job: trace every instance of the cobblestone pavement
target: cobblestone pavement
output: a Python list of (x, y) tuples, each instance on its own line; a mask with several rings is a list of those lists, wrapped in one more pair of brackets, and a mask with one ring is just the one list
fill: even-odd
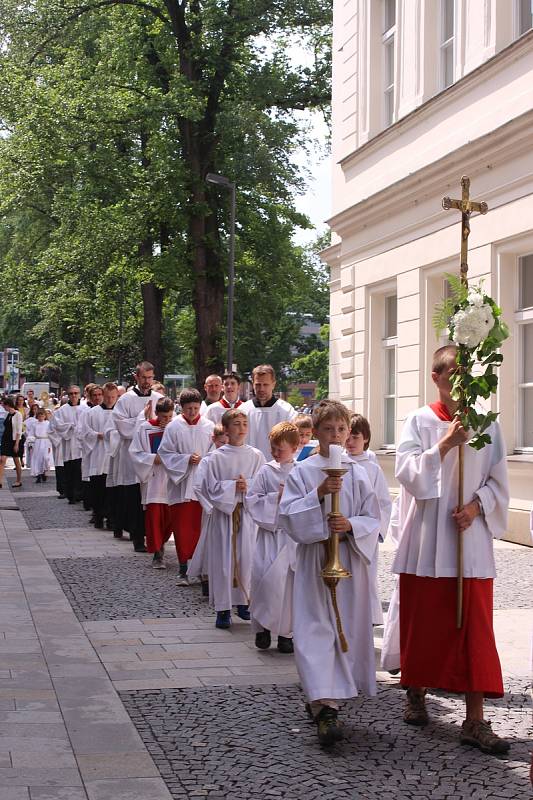
[(346, 740), (330, 752), (317, 746), (315, 729), (303, 710), (303, 696), (297, 687), (283, 687), (240, 689), (173, 690), (121, 693), (123, 702), (175, 799), (199, 797), (250, 800), (280, 797), (289, 800), (354, 800), (416, 798), (429, 800), (479, 798), (485, 800), (527, 797), (528, 748), (526, 741), (529, 712), (527, 685), (516, 684), (504, 700), (492, 703), (488, 714), (499, 732), (513, 739), (511, 755), (504, 760), (488, 756), (457, 742), (463, 703), (449, 697), (432, 695), (427, 704), (433, 721), (426, 729), (414, 729), (401, 722), (402, 691), (396, 683), (381, 684), (377, 698), (360, 698), (345, 705), (341, 712), (346, 728)]
[[(206, 599), (202, 598), (200, 586), (177, 587), (178, 565), (175, 555), (166, 559), (167, 569), (155, 571), (151, 565), (151, 556), (129, 555), (133, 551), (128, 547), (127, 555), (103, 558), (48, 559), (50, 564), (73, 609), (80, 620), (104, 620), (192, 616), (208, 613), (209, 609)], [(113, 536), (108, 531), (101, 536)]]

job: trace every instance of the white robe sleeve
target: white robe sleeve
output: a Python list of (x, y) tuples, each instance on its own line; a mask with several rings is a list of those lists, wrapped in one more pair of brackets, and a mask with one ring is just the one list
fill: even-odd
[(414, 414), (406, 420), (396, 454), (395, 476), (403, 487), (417, 500), (425, 500), (439, 498), (441, 494), (442, 463), (439, 449), (437, 444), (428, 449), (424, 449), (418, 427), (418, 420)]
[(213, 459), (207, 464), (206, 474), (202, 486), (202, 492), (214, 508), (226, 514), (231, 514), (240, 498), (240, 494), (236, 490), (236, 480), (219, 480), (215, 474), (213, 467)]
[(135, 433), (131, 444), (129, 448), (129, 453), (135, 472), (141, 483), (146, 483), (152, 475), (156, 453), (152, 453), (147, 448), (149, 441), (145, 428), (141, 427)]
[(123, 399), (120, 397), (112, 412), (115, 428), (122, 439), (133, 439), (136, 429), (139, 424), (139, 420), (136, 415), (132, 417), (129, 416), (127, 407), (123, 409), (123, 405), (120, 401)]
[(507, 516), (510, 499), (505, 448), (500, 426), (494, 424), (489, 432), (492, 440), (493, 460), (489, 473), (485, 482), (475, 493), (481, 504), (486, 525), (493, 538), (501, 538), (507, 529)]
[(376, 496), (365, 473), (361, 480), (357, 476), (353, 477), (355, 491), (358, 495), (355, 508), (359, 507), (359, 512), (349, 518), (353, 533), (348, 534), (348, 541), (367, 564), (370, 564), (375, 557), (381, 522), (380, 507)]
[(286, 480), (283, 494), (280, 502), (278, 523), (295, 542), (306, 544), (327, 540), (329, 532), (325, 523), (322, 506), (318, 497), (317, 487), (308, 492), (299, 473), (298, 466), (290, 474)]
[(278, 524), (279, 491), (269, 491), (265, 473), (262, 469), (254, 478), (245, 499), (246, 508), (257, 525), (265, 530), (276, 531)]
[(158, 452), (164, 467), (171, 481), (176, 485), (187, 478), (191, 468), (190, 461), (190, 453), (185, 454), (178, 452), (179, 445), (178, 436), (178, 431), (175, 425), (165, 427), (165, 429)]
[(198, 466), (194, 478), (194, 482), (193, 486), (197, 499), (200, 503), (204, 512), (209, 515), (212, 511), (212, 505), (203, 491), (203, 486), (206, 475), (208, 460), (204, 457)]
[(392, 506), (392, 502), (387, 482), (383, 472), (380, 467), (377, 472), (375, 484), (373, 488), (376, 494), (380, 510), (381, 520), (380, 541), (384, 541), (387, 535), (391, 514)]

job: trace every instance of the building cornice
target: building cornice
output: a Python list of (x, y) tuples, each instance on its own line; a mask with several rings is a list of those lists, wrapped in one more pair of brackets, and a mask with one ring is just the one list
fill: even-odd
[(337, 162), (343, 169), (353, 167), (360, 158), (366, 158), (375, 150), (380, 148), (403, 132), (423, 121), (427, 117), (433, 115), (440, 107), (459, 97), (479, 84), (490, 80), (491, 74), (507, 64), (519, 59), (524, 52), (530, 51), (533, 43), (533, 28), (508, 46), (448, 87), (432, 97), (401, 119), (377, 134), (358, 148)]
[[(485, 135), (460, 147), (440, 159), (425, 166), (327, 220), (330, 227), (342, 238), (348, 233), (352, 234), (393, 215), (397, 215), (399, 210), (420, 205), (427, 199), (457, 189), (454, 182), (465, 170), (466, 163), (468, 174), (472, 178), (522, 153), (531, 151), (532, 143), (533, 109)], [(484, 193), (484, 200), (490, 203), (491, 198), (500, 196), (502, 188), (498, 187), (493, 193)], [(524, 175), (524, 181), (531, 181), (531, 175)], [(443, 210), (439, 207), (436, 215), (441, 215)], [(325, 254), (329, 263), (328, 250)]]

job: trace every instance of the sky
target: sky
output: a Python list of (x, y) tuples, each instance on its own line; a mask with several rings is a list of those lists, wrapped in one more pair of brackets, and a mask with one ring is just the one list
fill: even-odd
[(297, 210), (307, 215), (317, 230), (298, 230), (294, 237), (294, 241), (300, 245), (313, 241), (317, 235), (324, 232), (328, 227), (324, 221), (330, 216), (331, 206), (331, 157), (328, 153), (325, 157), (323, 144), (326, 139), (326, 126), (320, 114), (316, 113), (312, 115), (312, 124), (311, 137), (317, 139), (319, 144), (313, 148), (310, 154), (303, 148), (298, 155), (297, 161), (301, 166), (302, 170), (310, 172), (310, 177), (307, 181), (307, 190), (304, 194), (295, 196), (295, 203)]

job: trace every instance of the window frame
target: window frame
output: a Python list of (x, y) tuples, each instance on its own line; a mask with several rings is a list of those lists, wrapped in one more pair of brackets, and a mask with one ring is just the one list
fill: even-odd
[[(452, 35), (445, 40), (445, 24), (446, 6), (447, 0), (441, 0), (440, 7), (439, 46), (439, 84), (442, 91), (455, 83), (455, 60), (457, 8), (455, 0), (451, 0), (453, 12), (452, 29)], [(450, 82), (446, 83), (446, 59), (451, 49), (451, 67), (452, 73)]]
[(525, 390), (533, 388), (533, 382), (525, 382), (524, 377), (524, 330), (526, 326), (533, 325), (533, 306), (526, 307), (521, 305), (522, 287), (522, 259), (533, 256), (533, 252), (517, 256), (516, 303), (514, 317), (515, 330), (518, 334), (517, 338), (516, 361), (516, 384), (518, 395), (516, 422), (515, 443), (514, 452), (528, 454), (533, 453), (533, 444), (529, 445), (524, 444), (524, 403)]
[[(396, 52), (397, 10), (396, 0), (391, 0), (394, 5), (394, 23), (387, 28), (387, 4), (388, 0), (383, 0), (382, 12), (382, 34), (381, 38), (382, 44), (382, 73), (383, 77), (382, 86), (383, 122), (385, 128), (390, 127), (395, 121), (395, 87), (396, 83), (395, 78), (396, 64), (395, 66)], [(387, 82), (387, 65), (388, 53), (389, 51), (392, 64), (392, 82)]]
[[(397, 291), (384, 292), (383, 299), (383, 320), (381, 344), (382, 358), (382, 368), (381, 372), (382, 376), (381, 394), (382, 400), (382, 416), (383, 420), (381, 449), (390, 450), (396, 450), (396, 424), (397, 402), (397, 378), (398, 374), (397, 367), (397, 353), (398, 339), (397, 328), (398, 324), (397, 303)], [(388, 331), (388, 321), (387, 317), (388, 299), (392, 297), (396, 297), (396, 331), (394, 335), (387, 335)], [(390, 442), (386, 442), (389, 423), (387, 412), (387, 401), (393, 400), (393, 413), (392, 426), (394, 433), (394, 441)], [(394, 390), (391, 394), (389, 390), (388, 355), (392, 349), (394, 352)]]
[(531, 24), (527, 27), (522, 30), (522, 0), (515, 0), (514, 7), (514, 17), (515, 21), (514, 25), (515, 29), (515, 38), (519, 38), (529, 31), (533, 29), (533, 3), (529, 0), (530, 6), (530, 18)]

